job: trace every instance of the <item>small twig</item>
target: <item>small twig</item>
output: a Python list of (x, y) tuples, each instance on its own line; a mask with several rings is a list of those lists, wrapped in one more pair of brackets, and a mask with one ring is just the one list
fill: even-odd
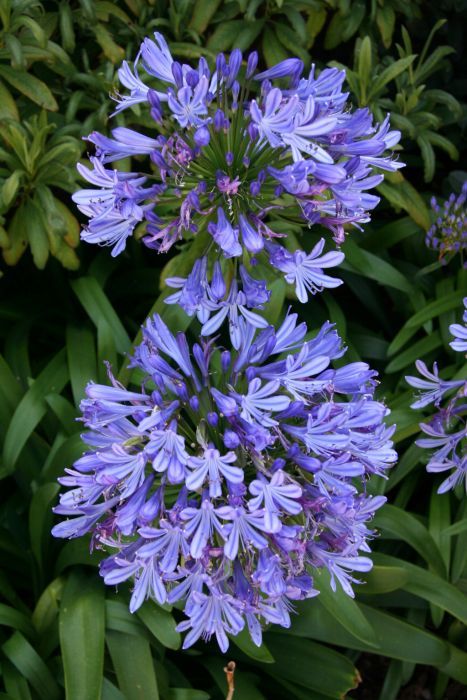
[(234, 683), (234, 676), (236, 665), (234, 661), (230, 661), (224, 669), (223, 669), (225, 673), (228, 687), (228, 693), (225, 700), (232, 700), (234, 693), (235, 688)]

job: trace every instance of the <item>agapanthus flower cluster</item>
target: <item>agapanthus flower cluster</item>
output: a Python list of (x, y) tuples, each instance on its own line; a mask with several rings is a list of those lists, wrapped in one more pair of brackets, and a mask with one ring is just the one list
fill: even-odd
[(279, 327), (258, 328), (246, 313), (238, 317), (239, 336), (236, 349), (225, 348), (219, 336), (209, 335), (192, 344), (184, 333), (173, 334), (157, 314), (145, 323), (141, 345), (137, 346), (130, 364), (142, 378), (140, 388), (129, 390), (120, 385), (109, 370), (110, 385), (89, 383), (81, 407), (87, 431), (83, 437), (89, 449), (59, 481), (69, 488), (54, 511), (67, 517), (53, 531), (56, 537), (75, 538), (91, 532), (94, 545), (112, 552), (101, 564), (100, 573), (109, 586), (132, 580), (131, 610), (135, 612), (147, 597), (161, 604), (182, 601), (186, 618), (177, 628), (187, 632), (183, 647), (213, 635), (225, 652), (229, 635), (237, 635), (246, 625), (254, 642), (260, 646), (263, 626), (272, 623), (288, 628), (294, 601), (316, 596), (313, 577), (319, 569), (328, 569), (334, 591), (338, 582), (350, 596), (356, 573), (370, 570), (369, 541), (373, 534), (367, 523), (386, 499), (367, 495), (363, 484), (373, 474), (384, 475), (396, 458), (391, 439), (393, 428), (385, 426), (386, 407), (373, 398), (377, 375), (365, 363), (356, 362), (333, 368), (332, 363), (346, 353), (335, 328), (327, 322), (312, 339), (295, 314), (289, 314)]
[[(458, 252), (464, 259), (464, 252), (467, 248), (467, 209), (466, 205), (467, 191), (467, 180), (462, 187), (461, 192), (457, 197), (453, 192), (441, 207), (434, 197), (431, 201), (431, 206), (437, 217), (426, 236), (426, 245), (438, 251), (440, 263), (447, 264)], [(464, 266), (467, 266), (467, 261), (464, 261)]]
[[(451, 472), (440, 486), (437, 493), (444, 493), (465, 481), (465, 488), (467, 493), (467, 406), (466, 402), (467, 392), (466, 366), (459, 379), (445, 380), (439, 376), (438, 366), (435, 362), (431, 372), (423, 361), (418, 360), (415, 364), (421, 377), (407, 376), (406, 380), (412, 386), (420, 390), (419, 398), (410, 406), (416, 410), (432, 404), (437, 410), (428, 421), (420, 424), (420, 428), (428, 437), (415, 441), (418, 446), (433, 450), (426, 471), (436, 473)], [(454, 338), (450, 345), (456, 352), (467, 354), (467, 296), (464, 301), (463, 324), (452, 324), (449, 329)], [(446, 403), (441, 406), (443, 399)]]
[[(345, 72), (333, 67), (303, 76), (303, 62), (292, 57), (265, 71), (257, 72), (258, 57), (255, 51), (244, 58), (237, 48), (227, 57), (219, 53), (212, 71), (204, 57), (194, 67), (174, 60), (163, 36), (157, 32), (154, 40), (145, 38), (133, 67), (125, 61), (119, 71), (120, 82), (128, 92), (115, 95), (117, 113), (136, 105), (149, 111), (150, 133), (123, 127), (113, 129), (111, 138), (94, 131), (87, 140), (96, 147), (90, 168), (80, 165), (79, 172), (93, 187), (76, 192), (74, 199), (89, 221), (81, 236), (86, 242), (113, 246), (112, 255), (119, 255), (137, 226), (142, 225), (146, 245), (162, 253), (169, 250), (176, 242), (195, 236), (202, 239), (198, 248), (214, 262), (222, 257), (227, 279), (237, 281), (237, 289), (225, 291), (234, 296), (241, 288), (236, 261), (270, 266), (296, 287), (298, 297), (304, 302), (308, 294), (339, 283), (323, 273), (321, 268), (336, 266), (344, 257), (339, 251), (311, 255), (284, 246), (284, 222), (328, 228), (337, 244), (343, 243), (346, 227), (366, 223), (380, 198), (370, 193), (383, 179), (382, 170), (392, 171), (402, 166), (391, 154), (401, 134), (390, 130), (389, 117), (376, 125), (368, 108), (350, 110), (343, 87)], [(114, 169), (114, 163), (131, 156), (134, 172)]]

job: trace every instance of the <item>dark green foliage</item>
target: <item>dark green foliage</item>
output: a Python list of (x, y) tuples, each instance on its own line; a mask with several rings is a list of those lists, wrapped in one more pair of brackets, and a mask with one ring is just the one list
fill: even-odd
[[(461, 81), (458, 28), (467, 9), (431, 2), (384, 0), (282, 2), (277, 0), (68, 1), (0, 0), (0, 245), (5, 263), (0, 306), (0, 414), (2, 499), (0, 505), (0, 696), (16, 700), (137, 700), (201, 700), (226, 697), (224, 666), (229, 658), (237, 660), (236, 697), (240, 700), (308, 699), (357, 698), (361, 653), (386, 657), (384, 682), (367, 690), (375, 700), (394, 700), (419, 664), (432, 667), (435, 678), (432, 697), (442, 700), (448, 684), (467, 684), (466, 592), (467, 588), (467, 511), (459, 493), (436, 496), (437, 476), (426, 474), (424, 452), (414, 445), (422, 413), (411, 410), (412, 393), (404, 379), (418, 357), (446, 368), (447, 376), (465, 376), (465, 366), (449, 346), (448, 324), (460, 320), (463, 295), (467, 295), (467, 274), (456, 259), (443, 268), (423, 243), (431, 218), (428, 198), (459, 190), (466, 173), (452, 170), (458, 151), (463, 169), (462, 129), (465, 124), (465, 89)], [(369, 106), (378, 118), (391, 110), (394, 126), (402, 130), (406, 169), (387, 178), (379, 189), (382, 201), (364, 232), (353, 231), (345, 244), (344, 287), (314, 299), (299, 311), (312, 327), (330, 317), (347, 341), (349, 359), (368, 361), (381, 372), (379, 394), (391, 408), (400, 460), (386, 483), (376, 479), (367, 486), (372, 493), (386, 493), (390, 503), (376, 518), (381, 537), (373, 543), (375, 566), (353, 600), (330, 590), (324, 573), (315, 580), (321, 596), (300, 605), (291, 630), (268, 631), (262, 649), (255, 648), (245, 633), (233, 640), (227, 659), (210, 643), (182, 653), (175, 625), (181, 613), (146, 603), (136, 616), (127, 611), (128, 590), (122, 585), (118, 593), (103, 586), (96, 569), (102, 553), (90, 554), (88, 541), (55, 542), (49, 535), (58, 488), (56, 479), (82, 452), (76, 409), (88, 380), (105, 381), (104, 360), (110, 360), (124, 383), (130, 379), (125, 356), (150, 310), (158, 309), (170, 323), (195, 335), (198, 329), (178, 308), (163, 305), (164, 277), (192, 266), (196, 251), (183, 251), (170, 259), (154, 256), (133, 241), (120, 260), (79, 244), (79, 218), (69, 196), (78, 185), (74, 164), (85, 148), (81, 137), (95, 128), (105, 129), (117, 64), (134, 56), (141, 38), (155, 30), (165, 32), (176, 55), (183, 59), (233, 48), (258, 48), (266, 65), (292, 54), (321, 67), (333, 60), (346, 66), (354, 104)], [(272, 321), (282, 313), (289, 291), (279, 282), (269, 312)], [(118, 123), (139, 121), (138, 111), (116, 118)], [(284, 219), (281, 223), (292, 237), (297, 223)], [(426, 25), (434, 29), (427, 42)]]

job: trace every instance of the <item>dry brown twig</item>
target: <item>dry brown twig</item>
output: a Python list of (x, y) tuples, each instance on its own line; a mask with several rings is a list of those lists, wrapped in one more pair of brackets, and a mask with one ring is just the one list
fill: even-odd
[(236, 665), (234, 661), (229, 661), (226, 667), (224, 667), (224, 671), (226, 675), (226, 677), (228, 688), (228, 693), (225, 700), (232, 700), (234, 693), (235, 688), (234, 683), (234, 676)]

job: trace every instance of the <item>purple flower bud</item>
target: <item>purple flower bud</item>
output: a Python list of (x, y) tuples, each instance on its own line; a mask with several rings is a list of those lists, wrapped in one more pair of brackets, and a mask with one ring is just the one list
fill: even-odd
[(284, 189), (282, 185), (279, 185), (275, 187), (274, 192), (275, 197), (280, 197), (284, 191)]
[(200, 411), (199, 410), (199, 401), (198, 396), (194, 395), (189, 400), (189, 404), (192, 410), (196, 412)]
[(247, 129), (251, 141), (253, 141), (257, 140), (259, 133), (257, 126), (254, 123), (250, 122)]
[(230, 351), (226, 350), (224, 350), (221, 355), (221, 364), (222, 370), (225, 374), (227, 372), (230, 366), (231, 362), (231, 355)]
[(160, 152), (156, 150), (154, 150), (153, 152), (152, 150), (150, 157), (151, 159), (158, 168), (162, 170), (170, 170), (169, 166), (164, 158)]
[(195, 143), (199, 146), (205, 146), (209, 144), (210, 138), (210, 134), (209, 129), (205, 126), (200, 126), (196, 131), (194, 135), (194, 139)]
[(244, 156), (242, 160), (243, 165), (247, 168), (249, 167), (250, 163), (250, 158), (248, 156)]
[(150, 89), (147, 94), (148, 100), (151, 107), (150, 113), (152, 118), (158, 123), (160, 123), (162, 119), (162, 106), (159, 98), (156, 91)]
[(172, 64), (171, 68), (175, 83), (178, 88), (182, 88), (183, 86), (183, 73), (181, 65), (177, 62), (175, 60)]
[(232, 107), (234, 109), (236, 109), (238, 105), (238, 98), (240, 90), (240, 86), (238, 82), (239, 81), (234, 81), (233, 85), (232, 86), (232, 94), (233, 98)]
[(216, 58), (216, 70), (220, 76), (221, 75), (222, 75), (226, 66), (226, 61), (225, 57), (223, 53), (219, 53)]
[(209, 77), (210, 73), (209, 67), (207, 62), (203, 55), (199, 60), (198, 69), (200, 74)]
[(222, 129), (223, 129), (225, 117), (224, 112), (220, 109), (218, 109), (215, 114), (214, 119), (214, 127), (216, 132), (218, 132)]
[[(244, 245), (249, 252), (256, 253), (263, 249), (264, 243), (261, 235), (257, 229), (253, 226), (252, 226), (247, 217), (241, 214), (239, 218), (240, 228)], [(255, 195), (250, 186), (250, 190), (255, 197)]]
[(237, 75), (241, 65), (242, 61), (242, 54), (240, 50), (236, 48), (232, 52), (230, 56), (229, 63), (229, 80), (227, 86), (228, 88), (235, 79)]
[(228, 166), (231, 166), (234, 160), (234, 156), (232, 152), (230, 151), (228, 151), (225, 156), (226, 162)]
[(226, 284), (222, 273), (222, 269), (219, 261), (215, 261), (212, 279), (211, 284), (211, 292), (215, 300), (220, 301), (225, 296), (226, 292)]
[(268, 95), (272, 88), (272, 84), (271, 81), (267, 80), (263, 80), (261, 84), (261, 94), (264, 99), (267, 95)]
[(224, 444), (227, 449), (234, 449), (238, 447), (240, 443), (240, 439), (238, 435), (234, 431), (230, 430), (226, 430), (223, 437)]
[(219, 417), (217, 413), (215, 412), (208, 412), (206, 417), (208, 422), (212, 427), (216, 427), (217, 426), (219, 421)]
[(276, 458), (270, 467), (270, 471), (273, 473), (278, 470), (281, 470), (285, 468), (286, 462), (283, 458)]
[(198, 72), (194, 70), (190, 70), (187, 74), (186, 77), (186, 81), (188, 85), (192, 88), (195, 88), (199, 81), (199, 76)]
[(187, 387), (185, 383), (181, 382), (182, 383), (177, 383), (174, 388), (174, 390), (178, 396), (182, 401), (187, 402), (189, 399)]
[(251, 78), (255, 71), (258, 63), (258, 55), (257, 51), (254, 51), (249, 54), (247, 62), (246, 74), (246, 78), (249, 79)]
[(258, 181), (254, 181), (250, 183), (250, 193), (255, 197), (259, 195), (261, 190), (261, 186), (259, 182)]
[(141, 508), (138, 513), (138, 524), (143, 525), (148, 524), (155, 520), (159, 513), (161, 505), (162, 497), (162, 489), (159, 487), (145, 503)]
[(272, 79), (289, 76), (294, 76), (298, 73), (301, 73), (303, 69), (303, 62), (297, 58), (289, 58), (280, 62), (271, 68), (255, 76), (255, 80), (261, 80), (265, 78)]

